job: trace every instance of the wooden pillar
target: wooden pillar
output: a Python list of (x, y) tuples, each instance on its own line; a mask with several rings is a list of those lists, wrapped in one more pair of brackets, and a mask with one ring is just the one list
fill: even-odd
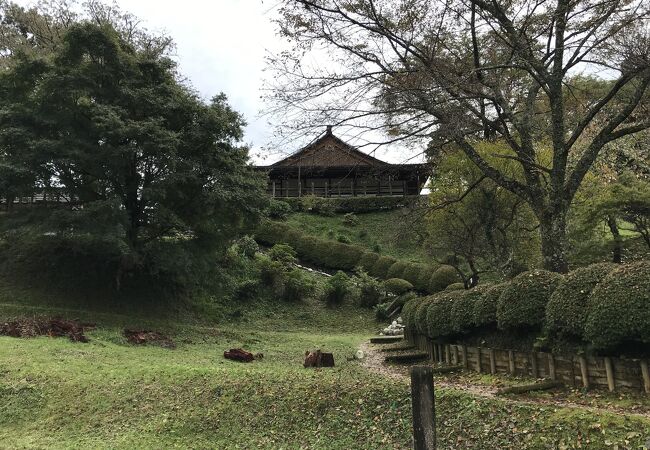
[(454, 345), (453, 348), (453, 360), (454, 364), (458, 365), (460, 361), (459, 360), (458, 349), (458, 345)]
[(447, 364), (451, 364), (451, 352), (450, 345), (448, 344), (446, 345), (445, 346), (445, 361)]
[(489, 351), (490, 365), (490, 370), (491, 374), (495, 374), (497, 373), (496, 364), (495, 350), (491, 348)]
[(585, 389), (589, 389), (590, 385), (589, 384), (588, 370), (586, 358), (583, 356), (579, 356), (579, 361), (581, 373), (582, 382), (583, 386)]
[(640, 362), (644, 388), (645, 392), (650, 394), (650, 372), (647, 361), (642, 361)]
[(554, 381), (557, 379), (555, 364), (554, 357), (552, 354), (548, 354), (549, 377), (549, 378)]
[(272, 183), (272, 197), (275, 198), (276, 196), (276, 184), (274, 180)]
[(613, 392), (615, 389), (615, 380), (612, 362), (611, 358), (605, 356), (604, 360), (605, 366), (608, 385), (609, 391)]
[(537, 354), (536, 352), (532, 352), (530, 356), (531, 362), (531, 367), (532, 377), (536, 379), (540, 377), (539, 376), (537, 361)]
[(467, 347), (468, 346), (464, 345), (462, 347), (462, 363), (464, 368), (467, 369), (468, 369), (468, 362), (467, 351)]
[(433, 379), (433, 368), (425, 366), (416, 366), (411, 369), (411, 386), (412, 406), (413, 428), (413, 440), (414, 450), (435, 450), (436, 446), (435, 419), (435, 405)]
[(477, 347), (477, 351), (476, 364), (477, 372), (480, 373), (482, 372), (481, 349), (481, 347)]
[(516, 370), (515, 363), (514, 353), (511, 349), (509, 352), (508, 350), (509, 366), (509, 371), (511, 375), (514, 375)]

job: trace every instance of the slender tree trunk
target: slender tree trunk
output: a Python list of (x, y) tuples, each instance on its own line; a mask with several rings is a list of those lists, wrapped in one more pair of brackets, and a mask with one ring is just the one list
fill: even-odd
[(622, 240), (617, 224), (616, 219), (612, 216), (607, 216), (607, 223), (614, 240), (614, 245), (613, 250), (612, 261), (615, 263), (622, 263)]
[(546, 270), (563, 273), (568, 272), (567, 248), (566, 217), (567, 208), (545, 213), (540, 216), (541, 247), (543, 260), (543, 266)]

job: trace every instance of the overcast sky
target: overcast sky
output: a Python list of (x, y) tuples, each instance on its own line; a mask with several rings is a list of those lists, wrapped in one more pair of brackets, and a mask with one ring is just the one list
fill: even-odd
[[(245, 116), (248, 125), (245, 131), (245, 142), (251, 146), (253, 161), (259, 164), (268, 164), (282, 157), (276, 153), (270, 155), (263, 149), (270, 141), (274, 130), (260, 114), (264, 107), (261, 90), (265, 76), (271, 76), (265, 70), (265, 55), (283, 48), (284, 43), (276, 34), (273, 19), (277, 13), (278, 0), (116, 0), (120, 8), (142, 19), (142, 25), (153, 32), (164, 32), (173, 38), (176, 44), (176, 56), (181, 73), (206, 100), (222, 91), (227, 95), (232, 106)], [(376, 151), (375, 156), (390, 162), (404, 162), (409, 158), (402, 150), (383, 148)], [(288, 148), (281, 150), (286, 154), (294, 152), (306, 142), (288, 143)], [(32, 5), (34, 0), (13, 0), (24, 6)], [(109, 4), (113, 0), (103, 0)]]

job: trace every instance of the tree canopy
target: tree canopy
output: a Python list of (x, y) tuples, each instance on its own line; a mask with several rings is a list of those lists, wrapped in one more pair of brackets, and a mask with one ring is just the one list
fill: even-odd
[(118, 284), (125, 273), (143, 268), (164, 272), (160, 251), (164, 246), (190, 251), (192, 255), (209, 254), (255, 223), (264, 202), (263, 179), (248, 166), (248, 150), (240, 145), (244, 120), (228, 104), (223, 93), (206, 103), (178, 79), (174, 62), (161, 52), (138, 46), (109, 24), (82, 22), (68, 26), (59, 43), (51, 52), (16, 52), (11, 68), (0, 76), (1, 103), (0, 128), (1, 166), (26, 182), (20, 186), (33, 192), (64, 191), (69, 198), (71, 207), (54, 206), (38, 212), (38, 219), (22, 214), (23, 228), (38, 236), (89, 236), (94, 239), (112, 242), (116, 257), (115, 271)]
[[(389, 131), (388, 143), (401, 140), (428, 141), (434, 153), (453, 143), (492, 181), (527, 202), (539, 221), (544, 268), (556, 271), (567, 271), (567, 213), (582, 181), (607, 144), (650, 127), (648, 119), (650, 72), (650, 33), (648, 29), (649, 4), (640, 0), (516, 0), (512, 1), (454, 0), (444, 2), (432, 0), (300, 0), (283, 2), (279, 30), (295, 47), (271, 60), (278, 82), (270, 98), (277, 109), (286, 108), (297, 112), (282, 116), (292, 118), (291, 129), (304, 130), (312, 123), (348, 124), (362, 131), (381, 129)], [(509, 147), (509, 153), (495, 155), (518, 162), (524, 178), (516, 179), (500, 170), (479, 152), (476, 144), (483, 138), (503, 140)], [(312, 55), (327, 52), (331, 59), (329, 65), (314, 65)]]

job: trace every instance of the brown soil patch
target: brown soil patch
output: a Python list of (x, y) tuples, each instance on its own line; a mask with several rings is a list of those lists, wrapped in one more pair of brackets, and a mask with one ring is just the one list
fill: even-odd
[(146, 330), (135, 330), (125, 329), (123, 333), (129, 343), (136, 345), (144, 345), (148, 344), (155, 345), (165, 348), (172, 349), (176, 348), (176, 345), (172, 339), (158, 332)]
[(57, 318), (24, 318), (6, 322), (0, 324), (0, 335), (21, 338), (26, 338), (39, 336), (62, 337), (67, 337), (74, 342), (89, 342), (88, 338), (84, 334), (84, 332), (94, 328), (95, 324), (82, 323), (76, 320), (68, 320)]

